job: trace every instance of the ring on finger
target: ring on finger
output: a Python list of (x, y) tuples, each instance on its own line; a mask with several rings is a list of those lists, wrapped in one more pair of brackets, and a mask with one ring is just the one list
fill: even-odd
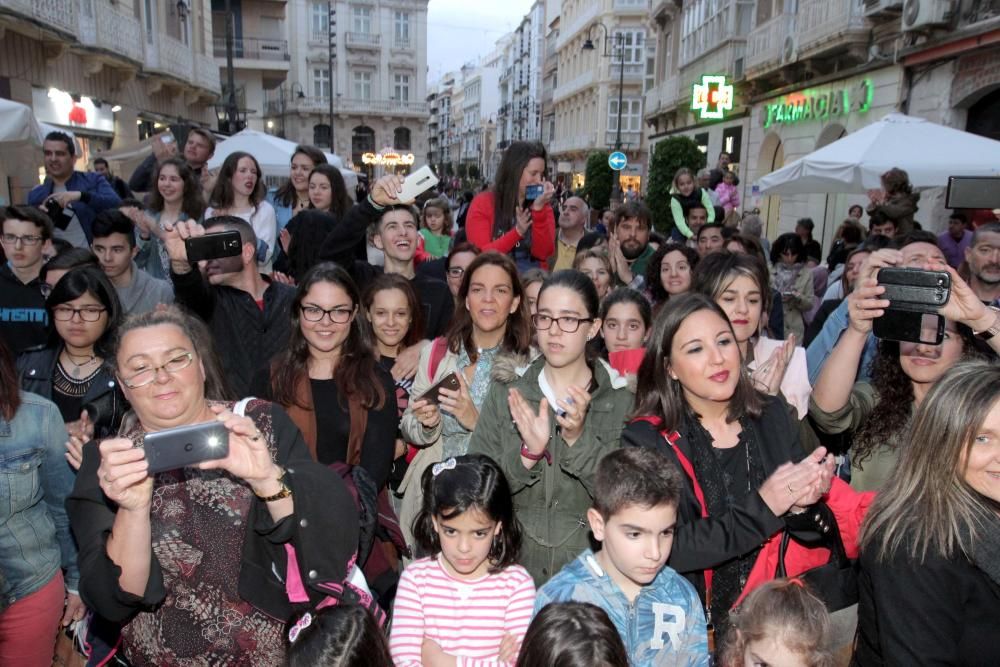
[(787, 486), (788, 493), (791, 495), (795, 494), (794, 493), (794, 489), (789, 483)]
[(260, 441), (263, 436), (262, 432), (258, 429), (257, 429), (254, 434), (254, 435), (249, 438), (251, 441), (256, 442)]

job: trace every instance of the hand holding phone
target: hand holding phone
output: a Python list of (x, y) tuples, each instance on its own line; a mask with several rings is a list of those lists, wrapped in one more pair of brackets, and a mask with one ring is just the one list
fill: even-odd
[(218, 420), (199, 424), (183, 426), (147, 434), (144, 439), (143, 448), (149, 466), (148, 470), (151, 474), (193, 465), (206, 461), (225, 458), (229, 452), (229, 432), (224, 424)]
[(398, 195), (399, 202), (410, 203), (414, 201), (416, 197), (437, 185), (439, 180), (428, 165), (426, 165), (407, 176), (404, 180), (402, 186), (402, 191)]
[(451, 372), (432, 386), (415, 400), (422, 400), (434, 405), (440, 405), (440, 390), (443, 388), (452, 391), (456, 391), (460, 389), (460, 383), (457, 372)]
[(544, 184), (539, 183), (537, 184), (531, 184), (525, 187), (525, 195), (523, 205), (525, 209), (530, 208), (534, 201), (543, 195), (545, 190)]
[(239, 256), (242, 251), (242, 244), (239, 232), (235, 230), (228, 230), (219, 232), (207, 233), (201, 236), (185, 238), (184, 243), (188, 261), (193, 262)]

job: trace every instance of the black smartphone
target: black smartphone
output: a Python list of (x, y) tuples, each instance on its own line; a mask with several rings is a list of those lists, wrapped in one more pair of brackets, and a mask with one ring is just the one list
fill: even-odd
[(523, 208), (529, 208), (534, 201), (544, 193), (544, 184), (533, 184), (527, 186), (525, 190), (525, 196), (523, 204)]
[(240, 255), (242, 250), (242, 243), (238, 231), (233, 230), (221, 231), (223, 232), (210, 233), (197, 237), (192, 237), (185, 239), (185, 245), (188, 261), (193, 262), (231, 257)]
[(884, 268), (878, 271), (878, 284), (886, 289), (880, 298), (889, 300), (891, 310), (903, 310), (927, 313), (937, 313), (938, 309), (946, 304), (950, 298), (951, 278), (947, 272), (907, 268)]
[(45, 204), (46, 212), (52, 221), (54, 226), (61, 230), (66, 230), (72, 218), (64, 213), (64, 209), (55, 199), (49, 199)]
[(975, 177), (971, 176), (953, 176), (948, 179), (945, 204), (946, 208), (992, 209), (1000, 207), (1000, 177), (996, 176)]
[(229, 454), (229, 433), (221, 422), (213, 421), (199, 424), (183, 426), (147, 434), (144, 438), (143, 446), (151, 474), (193, 465), (204, 461), (221, 459)]
[(883, 315), (873, 321), (873, 333), (879, 339), (935, 345), (939, 345), (943, 342), (945, 327), (945, 320), (943, 316), (931, 313), (899, 309), (887, 309)]
[(432, 386), (415, 400), (425, 400), (434, 405), (438, 405), (440, 400), (440, 390), (443, 388), (453, 391), (457, 391), (460, 387), (460, 382), (456, 372), (451, 372)]

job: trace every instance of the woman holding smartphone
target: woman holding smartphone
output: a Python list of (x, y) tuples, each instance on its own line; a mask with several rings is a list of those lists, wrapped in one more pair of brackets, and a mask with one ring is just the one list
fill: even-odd
[(497, 173), (493, 190), (476, 195), (470, 206), (466, 226), (468, 240), (483, 251), (493, 250), (512, 256), (520, 273), (532, 267), (547, 269), (547, 260), (555, 251), (555, 217), (550, 203), (556, 189), (545, 177), (547, 154), (543, 144), (536, 142), (513, 142), (504, 152)]
[[(302, 584), (298, 592), (315, 605), (327, 598), (329, 587), (343, 587), (359, 544), (358, 519), (354, 501), (338, 474), (313, 461), (298, 429), (281, 407), (263, 400), (251, 400), (239, 416), (236, 404), (206, 395), (206, 376), (189, 317), (172, 306), (126, 319), (108, 358), (135, 413), (125, 421), (119, 436), (84, 446), (83, 462), (67, 507), (80, 552), (81, 598), (100, 617), (123, 624), (119, 650), (128, 664), (163, 665), (197, 660), (203, 663), (280, 664), (285, 658), (287, 635), (283, 620), (293, 613), (286, 584), (290, 576)], [(143, 447), (144, 435), (207, 423), (223, 424), (228, 434), (228, 454), (223, 458), (151, 475)]]
[(593, 505), (590, 491), (597, 463), (604, 454), (618, 448), (621, 431), (633, 401), (626, 379), (588, 353), (588, 342), (600, 333), (599, 300), (592, 280), (577, 270), (562, 270), (550, 275), (544, 282), (538, 296), (537, 313), (532, 317), (543, 357), (494, 383), (484, 400), (481, 415), (469, 446), (469, 452), (488, 455), (500, 465), (511, 485), (516, 513), (523, 526), (522, 563), (540, 586), (588, 546), (587, 510)]

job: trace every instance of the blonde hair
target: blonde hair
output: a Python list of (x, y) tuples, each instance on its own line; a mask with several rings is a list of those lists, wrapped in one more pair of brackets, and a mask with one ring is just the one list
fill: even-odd
[(576, 253), (573, 263), (573, 269), (579, 270), (585, 260), (593, 258), (599, 260), (603, 264), (610, 274), (611, 272), (610, 260), (607, 253), (603, 249), (593, 248)]

